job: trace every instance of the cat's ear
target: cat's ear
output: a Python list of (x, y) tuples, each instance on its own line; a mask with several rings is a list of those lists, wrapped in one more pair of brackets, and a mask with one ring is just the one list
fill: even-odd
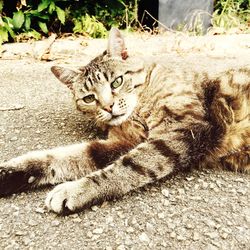
[(119, 57), (123, 59), (124, 60), (126, 60), (128, 56), (127, 50), (126, 48), (124, 39), (120, 31), (116, 28), (112, 27), (109, 34), (108, 45), (107, 51), (109, 56), (114, 57)]
[(52, 73), (63, 83), (70, 89), (73, 90), (73, 84), (74, 80), (79, 74), (80, 73), (73, 70), (59, 66), (52, 66), (51, 69)]

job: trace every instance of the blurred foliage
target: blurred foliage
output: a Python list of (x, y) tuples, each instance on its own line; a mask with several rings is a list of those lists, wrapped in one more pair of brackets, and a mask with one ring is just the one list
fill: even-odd
[(214, 11), (212, 21), (213, 26), (216, 27), (225, 28), (223, 29), (228, 30), (232, 28), (236, 28), (240, 29), (245, 30), (249, 29), (250, 25), (250, 1), (248, 0), (215, 0), (214, 7)]
[(18, 41), (22, 39), (28, 39), (32, 38), (36, 39), (40, 39), (42, 35), (48, 35), (50, 31), (59, 34), (67, 32), (73, 33), (72, 32), (90, 36), (96, 38), (101, 37), (105, 37), (111, 26), (116, 26), (120, 28), (130, 28), (137, 20), (137, 0), (122, 0), (104, 1), (100, 0), (96, 1), (80, 0), (70, 0), (72, 1), (63, 0), (0, 0), (0, 44), (9, 41)]

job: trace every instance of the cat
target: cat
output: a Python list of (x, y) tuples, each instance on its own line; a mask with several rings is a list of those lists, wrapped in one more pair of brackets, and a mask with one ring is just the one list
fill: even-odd
[(49, 184), (58, 184), (46, 197), (45, 204), (50, 211), (60, 214), (76, 212), (95, 204), (118, 197), (145, 185), (156, 181), (172, 173), (188, 170), (195, 166), (212, 166), (246, 172), (250, 171), (250, 68), (244, 68), (223, 72), (214, 76), (207, 73), (189, 71), (173, 70), (164, 65), (151, 62), (137, 58), (129, 57), (123, 37), (118, 29), (112, 28), (109, 36), (107, 50), (86, 65), (75, 70), (57, 66), (51, 68), (54, 75), (71, 90), (77, 109), (92, 116), (98, 126), (108, 131), (107, 139), (98, 139), (91, 141), (47, 150), (31, 152), (0, 164), (0, 195), (3, 196)]

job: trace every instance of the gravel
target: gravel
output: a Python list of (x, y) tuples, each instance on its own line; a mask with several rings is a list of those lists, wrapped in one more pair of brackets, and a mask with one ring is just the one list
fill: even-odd
[[(44, 201), (46, 194), (51, 188), (13, 195), (9, 197), (0, 199), (0, 249), (104, 249), (108, 250), (139, 249), (226, 249), (250, 249), (250, 175), (210, 170), (195, 170), (190, 173), (180, 173), (133, 192), (118, 200), (95, 206), (80, 213), (63, 217), (48, 212), (44, 206)], [(10, 45), (7, 52), (8, 57), (0, 61), (0, 159), (5, 160), (30, 150), (41, 149), (78, 142), (84, 139), (94, 138), (98, 132), (89, 122), (85, 116), (75, 110), (69, 91), (52, 76), (49, 69), (52, 64), (66, 61), (50, 62), (40, 62), (28, 57), (17, 60), (11, 51), (14, 47)], [(175, 60), (186, 65), (192, 58), (192, 62), (204, 68), (213, 67), (217, 69), (233, 65), (250, 65), (249, 47), (239, 48), (235, 46), (222, 54), (212, 55), (203, 50), (192, 53), (178, 53), (165, 50), (166, 57), (169, 64)], [(86, 58), (82, 58), (82, 62), (86, 62), (93, 54), (98, 53), (96, 45), (100, 43), (102, 48), (104, 41), (88, 41), (89, 45), (82, 54), (86, 53)], [(149, 39), (150, 43), (161, 44), (164, 38), (153, 37)], [(70, 57), (65, 60), (79, 63), (79, 57)], [(242, 44), (243, 39), (240, 37), (235, 44)], [(132, 38), (140, 44), (143, 40), (136, 38)], [(148, 40), (144, 40), (145, 44), (149, 44)], [(161, 46), (162, 58), (164, 51)], [(92, 45), (94, 52), (89, 49)], [(151, 53), (145, 46), (147, 53)], [(56, 48), (60, 51), (60, 46)]]

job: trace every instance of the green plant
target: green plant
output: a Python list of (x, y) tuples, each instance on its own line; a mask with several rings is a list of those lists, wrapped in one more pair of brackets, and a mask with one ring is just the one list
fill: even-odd
[(17, 11), (14, 11), (12, 17), (6, 16), (4, 12), (4, 1), (2, 0), (0, 2), (0, 44), (7, 41), (11, 39), (18, 40), (22, 37), (38, 39), (42, 38), (41, 37), (41, 33), (48, 34), (49, 30), (48, 26), (50, 26), (55, 22), (59, 22), (63, 25), (65, 22), (65, 11), (59, 7), (56, 3), (61, 2), (56, 0), (42, 0), (39, 4), (35, 1), (22, 1), (23, 5), (17, 5)]
[(73, 32), (85, 35), (87, 34), (94, 38), (101, 38), (106, 37), (107, 31), (107, 30), (101, 22), (99, 22), (93, 15), (92, 17), (87, 14), (84, 16), (79, 17), (81, 18), (76, 18), (73, 20), (74, 24)]
[(250, 4), (249, 0), (218, 0), (216, 1), (215, 2), (215, 10), (213, 14), (213, 17), (212, 22), (214, 27), (220, 27), (225, 29), (226, 30), (231, 28), (240, 27), (244, 29), (248, 29), (250, 24)]
[(45, 36), (52, 32), (59, 34), (66, 32), (73, 32), (95, 37), (105, 37), (111, 26), (116, 26), (120, 28), (130, 28), (137, 23), (137, 0), (117, 0), (109, 1), (97, 0), (97, 1), (81, 0), (13, 0), (10, 6), (8, 0), (0, 0), (0, 44), (9, 41), (19, 41), (32, 38), (36, 39), (40, 39), (42, 35)]

